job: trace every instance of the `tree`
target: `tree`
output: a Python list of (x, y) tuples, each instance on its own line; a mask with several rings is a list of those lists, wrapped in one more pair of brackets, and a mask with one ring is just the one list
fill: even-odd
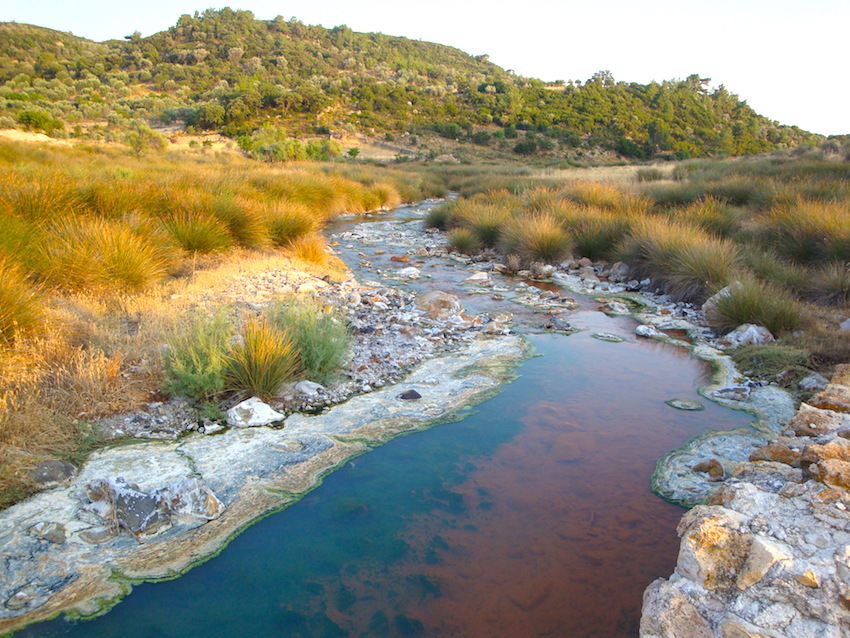
[(153, 130), (147, 124), (141, 123), (136, 123), (133, 129), (125, 135), (125, 141), (138, 157), (146, 151), (149, 150), (161, 151), (166, 147), (167, 141), (163, 135)]

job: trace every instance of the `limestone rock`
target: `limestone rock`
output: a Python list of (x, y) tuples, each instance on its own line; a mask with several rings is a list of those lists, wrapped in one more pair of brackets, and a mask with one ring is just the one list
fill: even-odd
[(650, 324), (642, 324), (644, 325), (637, 326), (634, 333), (638, 336), (646, 338), (664, 338), (667, 336), (663, 332), (657, 329), (654, 325)]
[(820, 374), (814, 373), (799, 381), (798, 385), (802, 390), (810, 392), (816, 392), (824, 390), (828, 384), (828, 380)]
[(626, 264), (622, 262), (615, 262), (611, 267), (609, 277), (613, 281), (619, 283), (627, 281), (630, 270), (630, 267)]
[(64, 482), (70, 478), (76, 473), (76, 469), (72, 464), (67, 461), (54, 459), (50, 459), (38, 463), (31, 473), (31, 478), (38, 484), (46, 486), (52, 484)]
[(210, 520), (218, 518), (224, 510), (224, 506), (205, 482), (197, 477), (192, 477), (167, 483), (155, 491), (158, 507), (169, 514), (188, 516), (199, 519)]
[(420, 270), (414, 267), (406, 267), (408, 268), (399, 269), (395, 274), (399, 277), (405, 279), (419, 279), (421, 275)]
[(747, 345), (763, 345), (775, 341), (775, 338), (766, 327), (749, 324), (744, 324), (739, 326), (725, 336), (721, 341), (730, 348), (735, 348)]
[(775, 543), (762, 537), (754, 537), (751, 543), (749, 555), (737, 578), (737, 588), (743, 590), (762, 580), (773, 565), (780, 561), (784, 561), (790, 558), (789, 554)]
[(29, 530), (32, 535), (50, 542), (60, 544), (65, 542), (67, 535), (67, 530), (63, 524), (56, 522), (45, 522), (35, 523)]
[(821, 482), (830, 485), (850, 489), (850, 463), (836, 459), (827, 459), (812, 464), (808, 466), (807, 471), (812, 477)]
[(850, 428), (850, 415), (825, 409), (819, 409), (805, 403), (801, 403), (799, 411), (788, 423), (788, 428), (797, 436), (815, 436), (837, 431), (841, 429)]
[(614, 301), (610, 301), (601, 306), (599, 310), (605, 313), (613, 315), (630, 315), (631, 311), (628, 306), (620, 302)]
[[(749, 535), (740, 533), (737, 528), (739, 518), (735, 512), (718, 507), (698, 506), (688, 514), (695, 514), (696, 521), (687, 527), (682, 537), (676, 573), (698, 584), (708, 590), (727, 589), (735, 583), (737, 576), (749, 553), (750, 539)], [(689, 518), (687, 514), (682, 523)], [(708, 514), (700, 518), (699, 514)]]
[(798, 450), (794, 450), (787, 445), (777, 441), (773, 441), (753, 452), (750, 456), (750, 461), (773, 461), (789, 465), (799, 465), (802, 453)]
[(230, 427), (240, 428), (266, 426), (282, 422), (286, 416), (276, 411), (257, 397), (253, 397), (243, 401), (227, 411), (227, 422)]
[(464, 280), (467, 282), (484, 282), (489, 280), (489, 276), (487, 272), (480, 271), (475, 273), (469, 277)]
[(445, 319), (450, 316), (459, 314), (464, 312), (464, 307), (456, 296), (437, 290), (427, 292), (417, 297), (415, 304), (421, 310), (430, 318), (435, 319)]
[(156, 533), (169, 524), (168, 519), (158, 507), (158, 500), (156, 496), (140, 490), (137, 485), (127, 482), (122, 476), (114, 479), (97, 479), (88, 484), (88, 496), (92, 505), (89, 509), (100, 515), (104, 520), (111, 521), (135, 535), (148, 535)]
[(721, 463), (716, 459), (713, 458), (694, 465), (692, 469), (696, 472), (700, 472), (708, 474), (711, 481), (722, 481), (725, 477), (725, 471)]
[(719, 315), (717, 308), (719, 302), (733, 293), (736, 284), (730, 284), (719, 291), (705, 301), (701, 308), (706, 320), (709, 325), (716, 325), (723, 322), (723, 317)]
[(814, 407), (844, 413), (850, 412), (850, 388), (843, 385), (828, 384), (825, 390), (818, 394), (809, 401), (809, 404)]
[(818, 463), (828, 459), (836, 459), (850, 463), (850, 442), (842, 438), (835, 438), (824, 444), (819, 444), (813, 443), (806, 446), (803, 451), (801, 457), (801, 464), (804, 468), (813, 463)]
[(640, 624), (640, 635), (644, 638), (712, 638), (713, 634), (709, 623), (683, 593), (663, 579), (658, 579), (647, 588), (643, 597), (643, 613)]
[(307, 380), (302, 380), (295, 384), (294, 389), (297, 392), (308, 397), (314, 397), (327, 389), (320, 384)]

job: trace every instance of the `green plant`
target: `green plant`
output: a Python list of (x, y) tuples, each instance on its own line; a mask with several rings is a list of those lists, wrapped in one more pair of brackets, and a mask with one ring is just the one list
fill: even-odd
[(668, 272), (660, 275), (664, 282), (665, 291), (677, 300), (700, 303), (732, 281), (739, 272), (740, 262), (737, 249), (731, 242), (713, 239), (693, 243), (679, 250), (673, 259)]
[(573, 246), (572, 238), (562, 227), (552, 215), (537, 215), (528, 218), (520, 219), (514, 218), (506, 227), (501, 242), (502, 252), (506, 254), (514, 253), (519, 254), (526, 263), (538, 262), (551, 263), (556, 263), (569, 254)]
[(451, 248), (456, 251), (466, 254), (474, 254), (481, 250), (482, 244), (473, 231), (467, 228), (454, 228), (447, 232), (446, 237)]
[(303, 207), (296, 204), (283, 204), (270, 207), (266, 215), (266, 223), (272, 242), (279, 247), (286, 247), (299, 238), (314, 233), (317, 229), (318, 224), (316, 216)]
[(850, 264), (846, 262), (829, 264), (821, 268), (813, 274), (809, 288), (809, 293), (816, 301), (828, 305), (846, 305), (850, 300)]
[(327, 313), (318, 303), (290, 300), (272, 305), (266, 312), (271, 323), (289, 334), (299, 353), (300, 370), (309, 379), (318, 382), (328, 382), (347, 359), (352, 339), (341, 315), (334, 312)]
[(223, 310), (211, 315), (198, 315), (186, 323), (181, 330), (167, 339), (167, 349), (164, 356), (164, 364), (166, 375), (166, 388), (171, 394), (186, 397), (199, 402), (207, 401), (221, 394), (226, 388), (225, 380), (228, 360), (227, 355), (232, 332), (232, 324)]
[(436, 228), (442, 230), (446, 230), (452, 217), (452, 203), (444, 203), (429, 210), (425, 217), (424, 223), (427, 228)]
[(210, 215), (187, 212), (177, 212), (168, 216), (163, 220), (163, 224), (170, 235), (181, 247), (185, 251), (191, 253), (209, 253), (226, 249), (232, 246), (232, 238), (227, 226), (221, 221)]
[(40, 299), (35, 290), (28, 283), (18, 267), (12, 263), (0, 258), (0, 344), (9, 345), (17, 336), (37, 333), (43, 326), (45, 318)]
[(752, 279), (745, 279), (732, 285), (728, 292), (715, 300), (713, 310), (707, 314), (707, 318), (713, 327), (723, 332), (727, 332), (743, 324), (749, 323), (763, 326), (776, 336), (795, 329), (802, 325), (805, 315), (805, 310), (802, 304), (785, 291), (771, 284)]
[(275, 395), (282, 385), (296, 374), (299, 368), (299, 352), (291, 336), (285, 330), (281, 330), (264, 319), (250, 317), (245, 321), (241, 334), (241, 341), (231, 346), (227, 358), (225, 378), (229, 387), (266, 400)]

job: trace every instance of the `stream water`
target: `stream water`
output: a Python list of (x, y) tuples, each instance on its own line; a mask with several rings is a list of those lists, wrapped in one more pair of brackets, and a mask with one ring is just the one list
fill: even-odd
[[(707, 429), (729, 429), (744, 426), (751, 417), (702, 400), (695, 390), (709, 379), (709, 368), (681, 348), (634, 337), (634, 321), (603, 315), (592, 300), (577, 298), (580, 307), (569, 318), (580, 331), (574, 335), (542, 334), (532, 329), (534, 314), (501, 301), (500, 310), (515, 312), (539, 355), (520, 366), (518, 378), (460, 422), (401, 437), (347, 464), (296, 504), (253, 525), (213, 559), (173, 581), (140, 585), (109, 613), (93, 621), (75, 623), (59, 620), (30, 627), (15, 636), (155, 637), (224, 636), (284, 636), (288, 637), (387, 636), (522, 637), (535, 636), (636, 636), (642, 592), (651, 581), (673, 571), (678, 544), (675, 529), (683, 510), (653, 495), (648, 485), (657, 458)], [(435, 260), (421, 265), (433, 278), (411, 285), (456, 290), (470, 271)], [(701, 399), (705, 411), (678, 411), (664, 404), (671, 398)], [(357, 271), (358, 254), (375, 248), (349, 244), (339, 248)], [(463, 298), (474, 311), (488, 310), (490, 295)], [(603, 342), (590, 335), (602, 331), (626, 337), (622, 343)], [(402, 225), (422, 213), (406, 209), (394, 219)], [(364, 278), (376, 279), (375, 260)]]

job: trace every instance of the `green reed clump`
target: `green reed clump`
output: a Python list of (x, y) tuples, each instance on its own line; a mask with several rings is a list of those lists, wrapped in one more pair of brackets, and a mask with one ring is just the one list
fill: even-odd
[(211, 400), (223, 393), (226, 388), (225, 380), (228, 367), (228, 355), (229, 345), (232, 334), (232, 324), (223, 310), (211, 315), (200, 314), (184, 324), (183, 328), (167, 340), (167, 349), (164, 356), (164, 364), (166, 375), (166, 387), (171, 394), (186, 397), (199, 402)]
[(331, 380), (348, 358), (352, 342), (352, 337), (345, 323), (344, 317), (338, 312), (326, 312), (318, 303), (292, 300), (280, 302), (271, 306), (266, 312), (271, 324), (288, 333), (298, 351), (300, 364), (299, 372), (310, 380), (321, 383)]
[(677, 216), (692, 224), (697, 226), (710, 233), (727, 238), (733, 237), (740, 230), (739, 211), (729, 204), (714, 197), (710, 196), (702, 200), (692, 203), (686, 207), (676, 211)]
[(794, 263), (779, 255), (775, 250), (748, 243), (742, 246), (740, 252), (743, 265), (761, 280), (771, 282), (780, 287), (799, 294), (807, 288), (810, 278), (810, 274), (807, 268)]
[(319, 222), (316, 216), (303, 206), (286, 202), (269, 206), (265, 214), (265, 223), (273, 244), (280, 247), (286, 247), (300, 238), (317, 232)]
[(805, 317), (805, 308), (796, 298), (775, 285), (752, 278), (745, 278), (733, 284), (727, 292), (715, 300), (713, 308), (705, 316), (714, 329), (727, 332), (743, 324), (749, 323), (763, 326), (776, 336), (794, 330), (802, 325)]
[(274, 396), (284, 383), (294, 377), (299, 368), (299, 352), (289, 332), (280, 329), (264, 319), (250, 317), (245, 321), (241, 334), (241, 342), (231, 346), (228, 354), (225, 377), (227, 385), (231, 388), (262, 399), (267, 400)]
[(470, 231), (478, 243), (486, 247), (493, 247), (497, 245), (501, 236), (504, 226), (511, 216), (511, 211), (505, 204), (491, 203), (476, 198), (458, 204), (453, 208), (452, 224)]
[(798, 198), (794, 201), (778, 205), (757, 219), (758, 227), (757, 234), (766, 243), (773, 246), (779, 253), (800, 263), (815, 263), (833, 260), (850, 261), (850, 203), (841, 201), (823, 201)]
[(814, 300), (825, 305), (840, 306), (850, 303), (850, 265), (846, 262), (826, 264), (813, 273), (809, 285), (808, 292)]
[(453, 203), (447, 202), (430, 209), (425, 217), (424, 222), (426, 228), (436, 228), (440, 230), (446, 230), (449, 226), (452, 216)]
[(471, 229), (462, 227), (458, 227), (448, 231), (446, 235), (447, 240), (451, 248), (456, 251), (467, 255), (474, 254), (480, 251), (482, 247), (482, 243)]
[(214, 206), (214, 216), (225, 225), (230, 235), (238, 246), (250, 249), (260, 249), (266, 247), (270, 242), (269, 230), (264, 221), (262, 211), (255, 202), (242, 198), (222, 196), (217, 199)]

